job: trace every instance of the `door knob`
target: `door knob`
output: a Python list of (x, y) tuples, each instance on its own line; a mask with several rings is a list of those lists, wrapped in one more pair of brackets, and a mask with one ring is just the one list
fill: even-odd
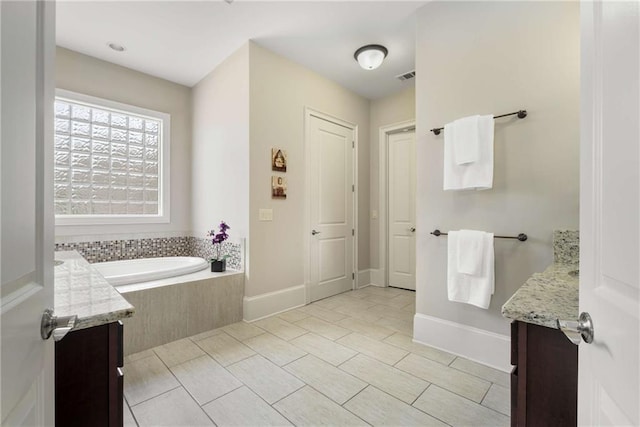
[(588, 312), (582, 312), (579, 317), (578, 321), (557, 320), (558, 326), (571, 342), (576, 345), (580, 345), (581, 338), (588, 344), (593, 342), (594, 336), (594, 331), (593, 322)]
[(409, 231), (413, 232), (412, 233), (416, 231), (416, 228), (415, 227), (411, 227), (410, 226)]
[(315, 236), (316, 235), (322, 233), (318, 231), (317, 232), (314, 228), (314, 230), (312, 230), (311, 234)]
[(47, 340), (53, 333), (54, 340), (59, 341), (75, 326), (77, 319), (77, 315), (61, 317), (53, 316), (53, 309), (45, 309), (41, 323), (41, 336), (43, 340)]

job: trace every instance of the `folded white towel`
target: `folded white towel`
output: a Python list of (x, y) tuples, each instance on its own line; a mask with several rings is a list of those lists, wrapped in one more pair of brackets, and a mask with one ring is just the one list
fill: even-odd
[(453, 123), (445, 124), (444, 153), (444, 165), (443, 190), (454, 190), (475, 189), (479, 190), (492, 188), (493, 182), (494, 146), (493, 140), (494, 132), (494, 121), (493, 116), (487, 115), (478, 117), (478, 130), (479, 134), (478, 143), (477, 159), (471, 163), (459, 164), (456, 163), (453, 139), (455, 136), (455, 128)]
[(472, 163), (478, 160), (479, 140), (480, 137), (479, 122), (480, 115), (475, 115), (453, 121), (452, 131), (452, 135), (445, 134), (445, 138), (452, 139), (454, 155), (454, 160), (456, 165), (460, 165)]
[(485, 245), (485, 232), (473, 230), (461, 230), (457, 232), (457, 269), (458, 273), (477, 276), (481, 275), (483, 266)]
[(448, 299), (452, 301), (470, 304), (485, 309), (489, 308), (491, 297), (495, 289), (495, 269), (493, 237), (493, 233), (484, 233), (484, 253), (481, 273), (477, 275), (463, 274), (458, 271), (457, 255), (459, 232), (454, 231), (450, 231), (448, 235), (448, 260), (447, 273)]

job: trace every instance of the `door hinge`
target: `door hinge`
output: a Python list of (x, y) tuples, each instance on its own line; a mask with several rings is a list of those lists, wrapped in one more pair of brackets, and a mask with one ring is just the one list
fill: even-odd
[(352, 280), (355, 280), (355, 273), (352, 273)]
[(352, 192), (355, 192), (355, 185), (352, 185)]
[(352, 141), (352, 148), (355, 148), (355, 141)]
[(352, 236), (355, 236), (355, 229), (352, 229)]

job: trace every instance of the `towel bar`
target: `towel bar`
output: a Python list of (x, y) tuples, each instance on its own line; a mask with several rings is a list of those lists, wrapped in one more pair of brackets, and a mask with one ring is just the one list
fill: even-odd
[[(527, 234), (521, 233), (517, 236), (500, 236), (494, 235), (494, 238), (515, 239), (516, 239), (522, 242), (526, 241), (528, 238)], [(447, 235), (449, 234), (447, 233), (441, 232), (438, 228), (429, 234), (431, 234), (436, 236)]]
[[(525, 110), (520, 110), (515, 112), (494, 116), (494, 119), (510, 116), (515, 115), (517, 115), (518, 118), (523, 119), (527, 116), (527, 111)], [(438, 127), (440, 128), (436, 128), (430, 129), (435, 135), (439, 135), (444, 128), (445, 127)]]

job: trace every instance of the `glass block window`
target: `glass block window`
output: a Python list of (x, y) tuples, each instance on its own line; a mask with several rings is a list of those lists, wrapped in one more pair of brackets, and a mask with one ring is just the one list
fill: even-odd
[(73, 219), (92, 218), (88, 223), (96, 224), (96, 218), (162, 218), (165, 208), (162, 204), (165, 184), (162, 165), (165, 141), (165, 131), (168, 125), (168, 115), (85, 96), (64, 92), (65, 96), (61, 96), (59, 91), (55, 101), (54, 178), (54, 207), (57, 220), (66, 219), (71, 225), (82, 223)]

